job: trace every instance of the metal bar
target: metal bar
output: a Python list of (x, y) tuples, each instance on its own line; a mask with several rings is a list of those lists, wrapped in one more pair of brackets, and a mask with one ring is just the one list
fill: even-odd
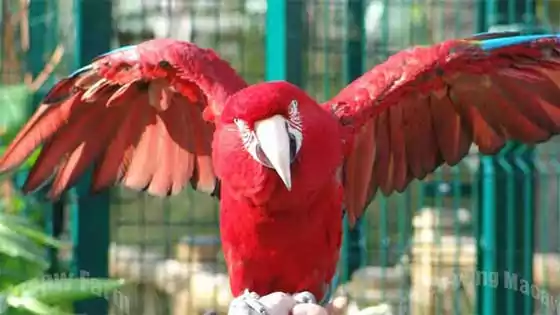
[[(534, 180), (533, 149), (511, 141), (497, 156), (482, 156), (480, 179), (481, 191), (478, 235), (479, 243), (478, 249), (479, 257), (477, 263), (477, 313), (483, 315), (503, 313), (511, 313), (528, 315), (533, 313), (534, 304), (530, 284), (527, 289), (522, 287), (525, 281), (529, 284), (533, 283), (534, 225), (535, 197)], [(498, 24), (518, 29), (525, 33), (535, 31), (534, 25), (526, 22), (536, 20), (528, 16), (535, 13), (533, 0), (486, 0), (484, 6), (485, 12), (479, 14), (486, 16), (484, 25), (479, 25), (479, 31), (485, 31)]]
[(266, 45), (265, 49), (266, 53), (266, 80), (285, 80), (302, 87), (304, 82), (304, 64), (303, 60), (306, 37), (306, 31), (304, 17), (304, 7), (305, 3), (302, 1), (278, 0), (267, 0), (266, 27)]
[[(49, 6), (58, 4), (53, 1), (33, 1), (29, 3), (29, 21), (44, 21), (40, 23), (31, 23), (29, 26), (30, 40), (31, 44), (26, 56), (26, 72), (35, 77), (41, 72), (45, 64), (45, 56), (52, 52), (57, 43), (49, 42), (57, 39), (58, 31), (57, 18), (56, 13), (52, 20), (44, 18), (49, 15)], [(45, 231), (51, 236), (58, 238), (62, 231), (63, 219), (64, 200), (62, 197), (61, 200), (51, 203), (44, 202), (45, 222)], [(52, 76), (38, 91), (33, 94), (31, 106), (29, 108), (29, 116), (34, 111), (48, 90), (53, 84)], [(51, 265), (47, 273), (51, 274), (58, 272), (58, 250), (55, 248), (48, 248), (47, 253)], [(16, 184), (19, 188), (24, 184), (28, 171), (18, 171), (14, 178)], [(41, 199), (43, 199), (41, 195), (47, 190), (42, 188), (35, 195)]]
[(477, 291), (477, 314), (486, 315), (495, 314), (497, 289), (494, 285), (493, 277), (497, 276), (497, 265), (496, 258), (497, 244), (495, 232), (498, 227), (496, 227), (496, 186), (494, 162), (491, 157), (482, 156), (481, 159), (481, 205), (480, 209), (481, 213), (478, 223), (480, 226), (478, 230), (480, 234), (477, 236), (478, 242), (478, 246), (477, 250), (478, 256), (477, 262), (478, 266), (475, 270), (475, 284)]
[[(72, 222), (73, 256), (72, 273), (77, 276), (98, 277), (108, 278), (109, 227), (109, 210), (110, 204), (108, 191), (93, 195), (89, 194), (90, 172), (81, 179), (73, 191), (72, 197), (75, 198), (72, 208)], [(76, 37), (75, 66), (80, 67), (86, 65), (97, 55), (109, 50), (112, 33), (111, 20), (112, 1), (84, 0), (73, 0), (74, 17), (76, 25)], [(75, 312), (81, 314), (108, 314), (108, 302), (102, 297), (74, 303)]]
[[(346, 23), (346, 34), (344, 43), (345, 47), (344, 62), (344, 80), (346, 85), (362, 75), (364, 66), (365, 35), (364, 22), (364, 5), (363, 0), (347, 0)], [(353, 272), (364, 265), (367, 252), (364, 232), (366, 221), (361, 219), (356, 222), (354, 229), (350, 229), (348, 222), (345, 217), (343, 229), (344, 233), (343, 238), (341, 258), (341, 281), (345, 282), (349, 280)]]

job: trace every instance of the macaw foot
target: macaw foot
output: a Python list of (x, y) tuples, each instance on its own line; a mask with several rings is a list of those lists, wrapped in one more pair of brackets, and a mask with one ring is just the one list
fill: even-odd
[(259, 314), (261, 315), (266, 314), (266, 309), (264, 305), (259, 301), (260, 296), (254, 292), (250, 292), (249, 290), (245, 290), (243, 294), (236, 298), (231, 302), (229, 306), (228, 315), (252, 315)]
[(294, 300), (298, 303), (296, 304), (317, 304), (317, 301), (315, 297), (311, 292), (305, 291), (304, 292), (300, 292), (293, 295)]

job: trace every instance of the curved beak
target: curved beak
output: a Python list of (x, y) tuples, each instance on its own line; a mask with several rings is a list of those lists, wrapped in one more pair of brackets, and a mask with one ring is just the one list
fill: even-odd
[(286, 119), (280, 115), (276, 115), (269, 118), (256, 122), (254, 128), (256, 136), (260, 144), (262, 150), (285, 185), (288, 190), (291, 190), (290, 153), (290, 143), (288, 131), (286, 127)]

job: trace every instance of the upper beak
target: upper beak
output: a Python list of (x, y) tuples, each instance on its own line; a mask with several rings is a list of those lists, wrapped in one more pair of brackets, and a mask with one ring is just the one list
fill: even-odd
[(254, 128), (256, 136), (260, 143), (261, 149), (268, 159), (277, 173), (280, 177), (288, 190), (291, 190), (290, 153), (290, 142), (285, 118), (280, 115), (276, 115), (269, 118), (256, 122)]

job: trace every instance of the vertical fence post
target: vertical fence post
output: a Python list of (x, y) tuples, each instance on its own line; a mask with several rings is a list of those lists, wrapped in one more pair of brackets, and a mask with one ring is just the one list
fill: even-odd
[(266, 25), (266, 45), (265, 49), (266, 67), (265, 75), (267, 80), (285, 80), (302, 87), (304, 82), (304, 57), (305, 25), (304, 16), (305, 8), (305, 1), (281, 0), (267, 0)]
[[(346, 31), (344, 45), (344, 83), (348, 84), (363, 74), (364, 65), (365, 33), (364, 24), (364, 0), (348, 0), (346, 14)], [(349, 280), (353, 272), (365, 264), (366, 248), (364, 230), (365, 220), (360, 218), (353, 229), (350, 228), (345, 214), (343, 224), (343, 236), (340, 271), (341, 275), (341, 281), (345, 282)]]
[[(480, 179), (481, 195), (478, 235), (479, 244), (478, 248), (479, 258), (477, 262), (477, 313), (483, 315), (491, 315), (500, 313), (533, 315), (533, 299), (530, 287), (523, 287), (523, 280), (532, 285), (533, 279), (534, 232), (534, 208), (535, 207), (533, 149), (511, 141), (496, 157), (482, 156)], [(498, 25), (513, 25), (525, 32), (534, 29), (534, 25), (526, 25), (526, 18), (535, 12), (533, 0), (486, 0), (484, 5), (480, 5), (479, 15), (485, 15), (480, 20), (479, 31), (486, 31), (490, 27)]]
[[(30, 23), (29, 27), (30, 43), (29, 49), (26, 56), (26, 73), (30, 73), (34, 79), (42, 70), (47, 62), (48, 56), (56, 46), (58, 39), (58, 1), (33, 1), (29, 2), (29, 21), (42, 21), (38, 23)], [(59, 237), (62, 231), (64, 202), (63, 197), (44, 209), (45, 221), (45, 228), (47, 233), (55, 238)], [(29, 115), (33, 112), (52, 85), (53, 81), (52, 76), (40, 89), (33, 94)], [(58, 250), (54, 248), (48, 248), (48, 254), (51, 265), (47, 273), (51, 274), (58, 272)], [(16, 186), (22, 186), (27, 176), (27, 171), (20, 171), (15, 176)], [(42, 202), (43, 196), (40, 196), (44, 190), (43, 188), (36, 194)], [(51, 19), (48, 12), (55, 12)]]
[[(72, 271), (75, 276), (90, 277), (108, 277), (109, 227), (109, 192), (104, 192), (94, 195), (89, 195), (90, 174), (82, 178), (73, 191), (72, 220), (73, 258)], [(111, 1), (87, 0), (73, 0), (73, 6), (76, 29), (75, 66), (80, 67), (86, 65), (96, 56), (109, 50), (112, 33)], [(84, 314), (109, 314), (107, 300), (102, 297), (75, 303), (75, 313)]]

